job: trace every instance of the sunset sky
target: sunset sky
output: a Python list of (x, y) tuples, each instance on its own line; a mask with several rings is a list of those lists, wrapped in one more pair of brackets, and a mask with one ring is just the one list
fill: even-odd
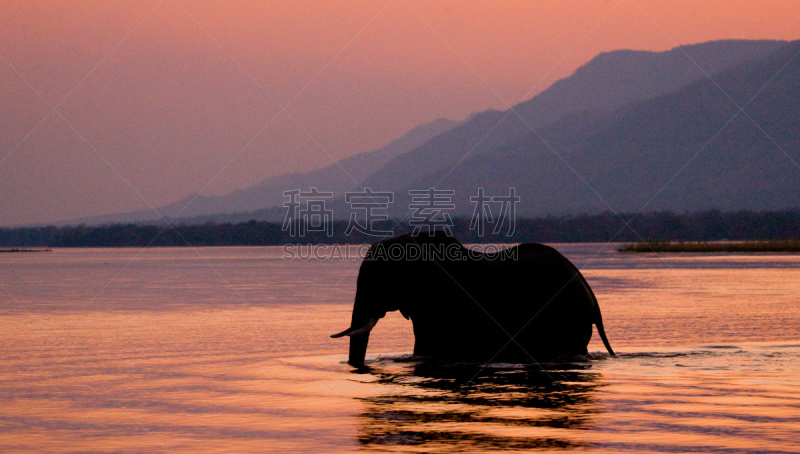
[(0, 226), (31, 224), (156, 207), (198, 192), (208, 195), (224, 194), (278, 174), (321, 167), (352, 154), (378, 148), (412, 128), (440, 117), (460, 120), (477, 111), (508, 108), (533, 96), (602, 52), (618, 49), (665, 50), (679, 45), (722, 39), (800, 39), (800, 1), (498, 1), (261, 1), (199, 2), (180, 0), (66, 2), (0, 1)]

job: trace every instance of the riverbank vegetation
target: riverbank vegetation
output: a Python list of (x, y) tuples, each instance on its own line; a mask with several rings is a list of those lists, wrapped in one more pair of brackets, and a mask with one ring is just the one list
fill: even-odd
[[(470, 227), (470, 218), (454, 218), (451, 231), (462, 243), (515, 243), (530, 242), (551, 243), (600, 242), (685, 244), (680, 247), (686, 249), (694, 242), (799, 240), (800, 236), (800, 209), (765, 212), (742, 211), (738, 212), (709, 211), (683, 214), (667, 212), (635, 214), (602, 213), (597, 215), (551, 216), (533, 219), (516, 219), (512, 234), (508, 237), (509, 227), (508, 220), (496, 234), (492, 232), (493, 226), (488, 225), (483, 236)], [(154, 225), (120, 224), (103, 226), (33, 227), (0, 229), (0, 247), (19, 248), (46, 247), (135, 247), (158, 246), (219, 246), (303, 244), (354, 244), (373, 243), (383, 238), (352, 231), (347, 234), (348, 221), (333, 221), (330, 236), (326, 232), (327, 226), (301, 237), (291, 235), (280, 222), (250, 221), (237, 223), (168, 224)], [(372, 226), (373, 230), (392, 231), (395, 236), (410, 232), (408, 220), (401, 222), (389, 221), (375, 222)], [(750, 250), (763, 246), (747, 246)], [(691, 248), (702, 248), (696, 244)], [(721, 246), (701, 246), (709, 248)]]
[(49, 249), (31, 249), (17, 248), (14, 248), (10, 249), (0, 249), (0, 253), (6, 253), (27, 252), (50, 252), (53, 250)]
[(746, 241), (742, 242), (736, 241), (712, 242), (643, 242), (630, 244), (618, 250), (621, 252), (642, 253), (700, 253), (723, 252), (735, 253), (748, 252), (752, 253), (775, 252), (800, 252), (800, 240), (773, 240), (769, 241)]

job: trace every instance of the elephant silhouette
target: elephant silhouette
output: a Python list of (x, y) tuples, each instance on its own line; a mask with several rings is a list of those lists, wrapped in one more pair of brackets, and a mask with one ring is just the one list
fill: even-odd
[(594, 324), (610, 355), (615, 355), (605, 334), (599, 305), (589, 285), (575, 266), (555, 249), (541, 244), (527, 243), (491, 253), (484, 253), (468, 249), (454, 238), (440, 231), (430, 235), (405, 235), (375, 243), (369, 249), (360, 267), (350, 327), (330, 337), (350, 336), (348, 364), (363, 367), (371, 328), (388, 312), (398, 310), (407, 319), (412, 321), (415, 338), (414, 355), (481, 362), (535, 362), (541, 359), (586, 354)]

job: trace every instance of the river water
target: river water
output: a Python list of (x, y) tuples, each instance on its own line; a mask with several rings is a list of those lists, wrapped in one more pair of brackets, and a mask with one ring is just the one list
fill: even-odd
[(469, 452), (535, 450), (606, 452), (800, 452), (800, 256), (784, 254), (629, 255), (616, 252), (616, 244), (553, 245), (579, 266), (599, 299), (608, 336), (619, 356), (608, 358), (595, 332), (588, 357), (554, 365), (423, 363), (409, 355), (413, 347), (412, 325), (398, 314), (390, 314), (372, 331), (366, 371), (357, 372), (345, 364), (347, 341), (328, 337), (348, 326), (359, 260), (285, 260), (280, 247), (115, 249), (60, 249), (45, 253), (0, 253), (0, 451), (76, 452)]

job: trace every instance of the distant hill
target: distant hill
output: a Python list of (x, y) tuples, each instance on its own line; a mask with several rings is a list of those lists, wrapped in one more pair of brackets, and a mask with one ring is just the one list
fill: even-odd
[(747, 61), (765, 57), (787, 43), (783, 41), (755, 41), (727, 40), (684, 46), (663, 52), (621, 50), (601, 54), (575, 71), (571, 76), (557, 82), (540, 94), (508, 111), (489, 111), (473, 116), (470, 120), (431, 140), (411, 152), (398, 156), (369, 178), (363, 185), (384, 190), (403, 191), (410, 183), (438, 172), (438, 169), (450, 169), (463, 159), (486, 152), (531, 132), (531, 128), (540, 129), (567, 115), (588, 110), (612, 111), (626, 104), (650, 99), (675, 91), (705, 77), (704, 72), (697, 68), (696, 62), (710, 75)]
[[(490, 111), (474, 114), (459, 124), (444, 119), (419, 127), (381, 149), (347, 158), (338, 164), (305, 174), (289, 174), (271, 178), (243, 190), (219, 197), (200, 196), (184, 209), (193, 196), (159, 209), (164, 214), (191, 222), (243, 220), (249, 216), (256, 219), (280, 220), (282, 192), (288, 189), (307, 189), (313, 186), (341, 195), (345, 190), (363, 187), (396, 192), (393, 216), (402, 217), (408, 204), (408, 190), (432, 187), (457, 189), (458, 214), (469, 215), (472, 209), (469, 199), (480, 185), (499, 195), (515, 185), (523, 199), (519, 213), (529, 216), (597, 212), (609, 209), (580, 178), (585, 178), (614, 209), (636, 210), (662, 173), (684, 163), (684, 154), (695, 149), (697, 137), (708, 139), (719, 118), (726, 116), (726, 106), (710, 112), (699, 109), (720, 97), (712, 91), (699, 89), (710, 84), (705, 74), (728, 74), (739, 82), (726, 82), (731, 88), (749, 86), (758, 81), (748, 79), (743, 68), (762, 68), (764, 59), (788, 45), (783, 41), (751, 41), (727, 40), (684, 46), (664, 52), (621, 50), (600, 54), (571, 75), (509, 111)], [(707, 204), (701, 195), (685, 194), (682, 202), (661, 209), (691, 210), (738, 207), (741, 203), (719, 199)], [(154, 218), (152, 211), (145, 211), (70, 221), (97, 224), (116, 222), (139, 222)], [(578, 176), (531, 131), (533, 127), (577, 172)], [(347, 218), (348, 208), (341, 200), (332, 203), (338, 218)], [(770, 117), (780, 130), (781, 117)], [(761, 115), (768, 115), (769, 107), (764, 107)]]
[[(441, 168), (415, 180), (404, 182), (398, 193), (406, 194), (408, 189), (432, 186), (456, 190), (457, 214), (470, 214), (473, 207), (468, 198), (481, 186), (490, 194), (502, 194), (514, 186), (521, 197), (519, 213), (525, 216), (557, 215), (573, 213), (597, 213), (611, 209), (625, 212), (670, 210), (680, 212), (714, 209), (727, 210), (778, 210), (800, 206), (800, 55), (800, 41), (785, 44), (765, 58), (748, 61), (714, 74), (713, 81), (704, 77), (677, 91), (609, 111), (591, 110), (569, 115), (541, 130), (538, 135), (530, 132), (512, 142), (467, 159), (453, 170)], [(399, 199), (396, 207), (402, 208), (408, 201)], [(745, 107), (745, 113), (738, 113), (737, 105)]]
[[(266, 179), (247, 188), (220, 196), (191, 195), (177, 202), (158, 208), (160, 213), (171, 218), (191, 218), (222, 214), (241, 213), (281, 205), (284, 191), (294, 189), (308, 190), (311, 186), (339, 194), (357, 185), (396, 156), (401, 155), (417, 147), (434, 137), (447, 131), (457, 125), (456, 121), (441, 118), (414, 128), (406, 134), (377, 150), (362, 153), (349, 157), (329, 166), (306, 173), (290, 173)], [(78, 219), (57, 223), (61, 225), (72, 225), (82, 223), (90, 225), (149, 221), (158, 218), (152, 210), (137, 211)]]

